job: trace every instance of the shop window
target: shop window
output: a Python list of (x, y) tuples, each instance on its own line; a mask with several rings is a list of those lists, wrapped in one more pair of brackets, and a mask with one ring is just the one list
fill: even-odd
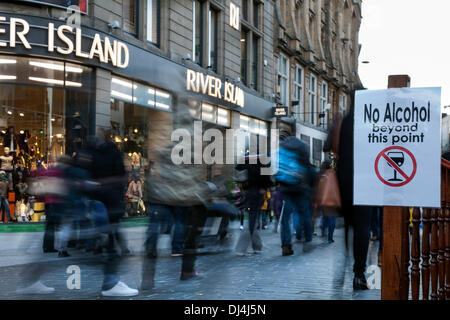
[(162, 90), (139, 83), (131, 81), (130, 80), (113, 76), (111, 82), (111, 97), (130, 103), (140, 105), (144, 107), (157, 109), (165, 111), (171, 111), (172, 107), (172, 95)]
[(138, 19), (139, 1), (135, 0), (123, 0), (123, 12), (122, 17), (123, 25), (123, 30), (127, 33), (133, 36), (138, 37)]
[[(252, 151), (258, 154), (263, 151), (260, 147), (261, 147), (260, 143), (265, 144), (267, 143), (268, 131), (268, 126), (267, 122), (244, 115), (240, 115), (240, 127), (241, 133), (239, 136), (239, 143), (237, 153), (239, 156), (248, 155), (252, 153)], [(268, 148), (265, 149), (267, 155), (269, 151)]]
[(161, 0), (147, 0), (147, 41), (159, 45), (160, 43), (160, 20), (161, 4)]
[(230, 126), (231, 122), (230, 120), (231, 114), (229, 110), (222, 108), (206, 103), (202, 103), (201, 108), (201, 119), (205, 121), (217, 124), (221, 126), (228, 127)]
[[(66, 154), (71, 155), (83, 146), (88, 136), (93, 134), (93, 99), (95, 93), (93, 69), (79, 65), (40, 59), (9, 56), (0, 56), (0, 153), (4, 153), (4, 147), (8, 147), (15, 153), (20, 165), (21, 170), (30, 171), (41, 164), (54, 162), (60, 156)], [(8, 132), (14, 131), (14, 144), (10, 138), (5, 138)]]

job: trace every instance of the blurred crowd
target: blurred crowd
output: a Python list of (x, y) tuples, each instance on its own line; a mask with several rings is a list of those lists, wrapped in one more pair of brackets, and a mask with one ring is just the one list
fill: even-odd
[[(98, 136), (88, 138), (72, 155), (60, 157), (57, 162), (49, 166), (40, 166), (32, 171), (28, 180), (29, 193), (46, 203), (46, 224), (43, 245), (44, 253), (56, 253), (62, 258), (70, 256), (72, 248), (83, 248), (87, 252), (102, 253), (106, 255), (103, 265), (104, 278), (101, 293), (105, 296), (135, 296), (141, 291), (154, 288), (156, 270), (158, 236), (165, 233), (172, 233), (172, 256), (182, 256), (180, 280), (184, 281), (201, 277), (195, 267), (198, 254), (198, 240), (204, 229), (207, 219), (211, 217), (221, 217), (217, 233), (221, 240), (226, 240), (231, 219), (239, 221), (241, 231), (235, 247), (235, 254), (243, 256), (250, 252), (259, 253), (265, 249), (260, 233), (270, 227), (270, 231), (280, 235), (281, 256), (293, 255), (293, 235), (306, 246), (312, 242), (315, 231), (314, 226), (320, 225), (321, 236), (326, 238), (329, 244), (334, 242), (333, 236), (337, 217), (344, 217), (347, 243), (349, 229), (353, 228), (354, 290), (367, 290), (367, 283), (364, 275), (370, 238), (377, 241), (380, 237), (382, 212), (379, 208), (353, 206), (353, 112), (343, 117), (336, 117), (334, 125), (330, 126), (330, 133), (323, 150), (333, 156), (318, 169), (311, 164), (308, 145), (296, 137), (296, 133), (286, 130), (280, 132), (279, 171), (273, 176), (261, 174), (262, 163), (252, 158), (259, 159), (259, 155), (247, 155), (242, 163), (235, 166), (233, 178), (226, 177), (220, 168), (214, 169), (209, 179), (204, 179), (201, 173), (202, 166), (190, 165), (176, 165), (170, 160), (173, 144), (159, 149), (155, 163), (148, 169), (142, 182), (137, 177), (126, 172), (122, 155), (113, 140), (111, 130), (102, 130)], [(140, 199), (135, 204), (136, 208), (146, 213), (148, 222), (142, 267), (142, 282), (139, 288), (133, 289), (122, 281), (118, 272), (121, 258), (130, 253), (120, 227), (120, 222), (126, 212), (124, 197)], [(54, 289), (43, 284), (40, 279), (47, 269), (45, 263), (36, 263), (33, 268), (25, 273), (17, 289), (19, 293), (52, 293)], [(0, 172), (0, 193), (2, 213), (10, 215), (3, 204), (7, 189), (5, 172)], [(337, 195), (338, 203), (334, 204), (322, 194), (324, 186)], [(331, 169), (337, 178), (336, 189), (331, 188), (331, 180), (322, 180), (329, 175)], [(181, 114), (180, 124), (190, 124)]]

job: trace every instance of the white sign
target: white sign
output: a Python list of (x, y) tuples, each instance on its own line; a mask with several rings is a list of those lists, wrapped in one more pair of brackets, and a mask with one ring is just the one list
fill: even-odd
[(239, 31), (240, 27), (240, 9), (236, 5), (231, 2), (230, 3), (230, 26)]
[(355, 99), (354, 136), (354, 205), (396, 206), (423, 207), (441, 207), (440, 177), (441, 151), (440, 141), (441, 133), (441, 88), (401, 88), (399, 89), (357, 91)]
[[(110, 63), (114, 66), (120, 68), (127, 68), (129, 64), (129, 49), (125, 43), (115, 40), (111, 40), (107, 36), (102, 39), (98, 32), (93, 39), (88, 52), (83, 52), (82, 47), (82, 30), (79, 28), (75, 28), (70, 25), (63, 25), (56, 27), (54, 23), (48, 23), (48, 40), (47, 47), (49, 52), (57, 52), (62, 55), (69, 55), (73, 53), (78, 57), (92, 59), (96, 58), (103, 63)], [(10, 18), (9, 21), (6, 17), (0, 16), (0, 23), (5, 23), (10, 25), (8, 34), (4, 28), (0, 28), (0, 47), (7, 47), (14, 48), (20, 44), (29, 50), (33, 49), (27, 38), (27, 36), (30, 31), (30, 25), (26, 20), (17, 18)], [(55, 38), (60, 40), (64, 43), (64, 47), (55, 46)]]

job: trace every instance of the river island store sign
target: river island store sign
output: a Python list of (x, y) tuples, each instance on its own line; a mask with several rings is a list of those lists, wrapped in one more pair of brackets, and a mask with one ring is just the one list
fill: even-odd
[[(82, 30), (68, 25), (63, 25), (56, 27), (54, 23), (48, 23), (48, 34), (47, 51), (54, 52), (64, 55), (69, 55), (74, 53), (78, 58), (93, 59), (97, 59), (103, 63), (110, 64), (116, 67), (124, 69), (128, 67), (130, 58), (129, 50), (126, 44), (117, 40), (112, 40), (108, 37), (101, 38), (99, 34), (95, 34), (92, 41), (88, 52), (82, 51)], [(0, 27), (0, 48), (5, 47), (15, 48), (20, 43), (27, 49), (33, 49), (26, 37), (30, 30), (30, 25), (26, 20), (18, 18), (11, 18), (8, 20), (5, 16), (0, 16), (0, 23), (10, 23), (9, 34), (6, 29)], [(55, 43), (57, 40), (63, 43), (66, 47), (57, 46)]]
[(226, 81), (223, 83), (221, 79), (208, 75), (188, 69), (186, 75), (186, 91), (192, 91), (198, 93), (207, 94), (212, 97), (223, 100), (230, 103), (235, 104), (241, 107), (244, 107), (244, 100), (245, 95), (243, 90), (233, 84)]

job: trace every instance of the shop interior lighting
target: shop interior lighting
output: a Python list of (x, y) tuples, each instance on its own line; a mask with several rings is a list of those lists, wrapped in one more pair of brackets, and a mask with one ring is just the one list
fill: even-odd
[(134, 133), (138, 133), (138, 129), (136, 127), (134, 130)]
[(12, 115), (12, 111), (9, 110), (6, 112), (10, 115)]
[(22, 117), (24, 117), (24, 113), (22, 112), (21, 112), (18, 114)]
[(58, 138), (62, 138), (62, 134), (56, 134), (57, 139)]
[(24, 130), (20, 130), (20, 134), (24, 134)]
[[(65, 81), (61, 80), (45, 78), (33, 77), (28, 77), (30, 81), (41, 82), (46, 83), (59, 85), (63, 86)], [(65, 84), (70, 87), (82, 87), (82, 84), (77, 82), (66, 81)]]
[(123, 80), (116, 78), (113, 77), (112, 80), (113, 83), (126, 87), (132, 89), (130, 88), (136, 89), (137, 87), (137, 85), (133, 85), (133, 83), (128, 81)]
[(17, 60), (13, 59), (2, 59), (4, 58), (0, 59), (0, 64), (16, 64), (17, 62)]
[(154, 95), (155, 95), (155, 90), (151, 88), (149, 88), (148, 91), (149, 94)]
[(55, 120), (55, 118), (52, 118), (51, 121), (54, 122)]
[[(48, 63), (34, 61), (30, 61), (29, 63), (30, 65), (43, 68), (48, 69), (60, 71), (64, 71), (64, 65)], [(65, 70), (68, 72), (78, 73), (82, 73), (84, 71), (80, 68), (66, 66)]]
[(0, 75), (0, 80), (16, 80), (17, 78), (16, 76), (8, 75)]
[(242, 121), (248, 122), (249, 120), (250, 119), (246, 116), (242, 115), (240, 117), (241, 122)]
[(212, 105), (207, 104), (203, 103), (202, 106), (203, 111), (202, 109), (202, 111), (208, 112), (212, 112), (214, 108)]
[(6, 131), (4, 130), (0, 131), (3, 133), (1, 134), (6, 134)]
[(127, 142), (128, 140), (128, 138), (124, 138), (124, 141)]
[(229, 114), (228, 110), (220, 108), (218, 108), (218, 115), (223, 116), (228, 116)]
[(213, 118), (213, 114), (209, 113), (202, 113), (202, 118), (203, 120), (207, 120), (211, 121)]
[(170, 106), (166, 104), (158, 102), (156, 102), (156, 107), (167, 110), (170, 109)]
[(170, 97), (170, 94), (160, 91), (156, 91), (156, 95), (161, 97), (167, 99)]
[(224, 125), (228, 125), (229, 124), (229, 120), (228, 117), (218, 116), (217, 122), (220, 124)]
[(132, 96), (115, 90), (111, 90), (111, 95), (115, 96), (116, 97), (132, 101), (136, 101), (137, 99), (136, 97), (132, 97)]

